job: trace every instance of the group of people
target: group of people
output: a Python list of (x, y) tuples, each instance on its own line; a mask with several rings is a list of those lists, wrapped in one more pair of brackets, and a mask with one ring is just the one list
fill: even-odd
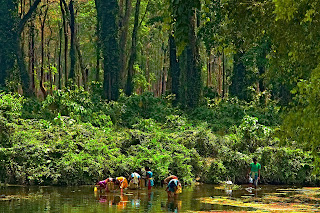
[[(127, 188), (132, 189), (136, 189), (146, 187), (148, 187), (148, 191), (149, 190), (154, 186), (153, 174), (150, 168), (149, 167), (145, 167), (145, 171), (143, 176), (140, 175), (141, 171), (139, 169), (134, 172), (127, 178), (122, 176), (120, 177), (112, 178), (110, 177), (102, 181), (97, 182), (96, 184), (95, 191), (99, 191), (97, 190), (99, 189), (101, 193), (103, 189), (107, 192), (118, 189), (122, 190)], [(169, 198), (172, 197), (176, 197), (177, 195), (178, 194), (182, 192), (182, 187), (180, 181), (179, 181), (177, 176), (173, 175), (171, 175), (164, 179), (163, 183), (167, 185), (166, 189)]]
[[(100, 193), (104, 188), (106, 192), (120, 188), (122, 192), (122, 190), (128, 188), (132, 189), (136, 189), (146, 187), (150, 190), (154, 186), (153, 173), (149, 167), (145, 167), (145, 171), (143, 176), (140, 176), (141, 170), (137, 170), (130, 175), (127, 180), (124, 176), (113, 178), (110, 177), (105, 180), (100, 181), (96, 184), (95, 191), (100, 189)], [(182, 192), (182, 186), (176, 175), (171, 175), (163, 180), (163, 183), (166, 184), (166, 190), (169, 198), (171, 197), (175, 197)], [(253, 158), (253, 163), (251, 163), (247, 175), (249, 179), (250, 186), (257, 187), (260, 176), (261, 165), (258, 163), (256, 158)]]
[(137, 170), (131, 174), (128, 178), (122, 176), (120, 177), (112, 178), (110, 177), (102, 181), (97, 182), (96, 184), (95, 191), (100, 190), (100, 193), (103, 189), (107, 192), (114, 190), (118, 188), (122, 190), (127, 188), (134, 189), (140, 188), (146, 186), (147, 186), (150, 191), (151, 188), (154, 184), (153, 178), (153, 174), (149, 167), (145, 167), (145, 174), (142, 178), (139, 173), (140, 172), (142, 171), (138, 170)]

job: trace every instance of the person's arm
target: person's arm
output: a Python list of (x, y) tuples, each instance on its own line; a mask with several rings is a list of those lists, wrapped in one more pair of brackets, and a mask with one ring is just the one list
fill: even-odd
[(247, 176), (248, 178), (251, 171), (251, 167), (249, 166), (247, 174)]

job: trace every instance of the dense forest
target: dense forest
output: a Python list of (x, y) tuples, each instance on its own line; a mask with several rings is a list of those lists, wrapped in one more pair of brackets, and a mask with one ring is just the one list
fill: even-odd
[(262, 166), (262, 182), (267, 183), (312, 185), (320, 182), (318, 177), (320, 158), (319, 154), (320, 120), (320, 67), (319, 63), (320, 17), (318, 10), (320, 1), (271, 0), (92, 0), (0, 0), (0, 181), (8, 183), (56, 185), (91, 184), (99, 179), (119, 175), (128, 175), (134, 169), (149, 166), (154, 172), (157, 184), (169, 174), (177, 174), (184, 184), (190, 184), (196, 179), (202, 182), (215, 183), (230, 178), (238, 183), (246, 182), (246, 172), (252, 157), (257, 157)]

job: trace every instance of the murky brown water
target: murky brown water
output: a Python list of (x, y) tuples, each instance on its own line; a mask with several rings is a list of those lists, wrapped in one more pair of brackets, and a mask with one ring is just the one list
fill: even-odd
[(95, 194), (92, 186), (68, 187), (33, 187), (11, 186), (0, 188), (0, 195), (6, 195), (0, 198), (0, 212), (21, 212), (25, 213), (48, 212), (52, 213), (69, 212), (99, 213), (106, 212), (179, 212), (205, 211), (216, 210), (232, 210), (237, 211), (245, 210), (253, 211), (254, 209), (246, 207), (236, 207), (213, 204), (207, 204), (200, 201), (200, 198), (220, 196), (238, 198), (245, 195), (260, 197), (267, 193), (274, 193), (279, 186), (261, 186), (261, 189), (250, 195), (245, 189), (234, 191), (230, 194), (224, 190), (216, 189), (214, 185), (202, 185), (191, 187), (184, 187), (182, 192), (176, 200), (168, 200), (167, 195), (163, 188), (153, 188), (150, 192), (146, 189), (136, 190), (125, 190), (121, 196), (120, 191), (109, 193)]

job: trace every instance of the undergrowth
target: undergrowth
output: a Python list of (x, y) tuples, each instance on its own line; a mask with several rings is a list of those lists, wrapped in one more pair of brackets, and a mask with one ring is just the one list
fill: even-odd
[(35, 99), (27, 99), (16, 94), (0, 93), (0, 182), (25, 184), (60, 185), (91, 184), (100, 179), (112, 176), (127, 176), (134, 170), (148, 165), (154, 173), (156, 183), (160, 183), (169, 174), (176, 174), (184, 184), (190, 184), (197, 178), (206, 183), (218, 183), (229, 178), (238, 183), (246, 182), (246, 172), (252, 157), (257, 157), (262, 165), (262, 181), (270, 183), (311, 184), (318, 182), (317, 178), (312, 175), (313, 161), (310, 153), (290, 147), (280, 147), (274, 133), (280, 121), (280, 113), (276, 103), (242, 102), (235, 99), (221, 100), (208, 100), (206, 104), (192, 111), (184, 111), (172, 106), (170, 97), (157, 98), (149, 93), (129, 97), (121, 96), (118, 102), (104, 102), (94, 89), (100, 89), (92, 87), (94, 91), (88, 92), (79, 87), (72, 90), (57, 91), (42, 102)]

